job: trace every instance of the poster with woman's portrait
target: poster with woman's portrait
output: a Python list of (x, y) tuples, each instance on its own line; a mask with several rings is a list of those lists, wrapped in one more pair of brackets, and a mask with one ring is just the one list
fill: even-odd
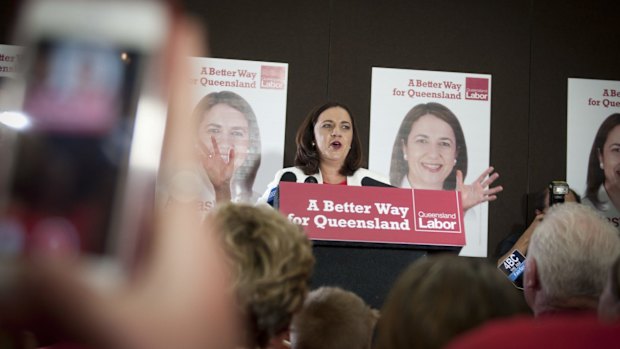
[(172, 191), (177, 192), (189, 187), (200, 211), (208, 211), (217, 203), (229, 201), (237, 202), (254, 203), (273, 178), (273, 174), (282, 167), (284, 147), (288, 65), (284, 63), (265, 62), (195, 57), (189, 59), (191, 70), (191, 94), (192, 112), (188, 117), (192, 120), (195, 131), (193, 135), (194, 149), (199, 165), (194, 174), (183, 173), (184, 178), (173, 180), (173, 185), (179, 185)]
[[(487, 253), (488, 207), (488, 197), (494, 196), (481, 186), (496, 186), (489, 175), (491, 76), (484, 74), (442, 72), (374, 67), (372, 71), (371, 110), (369, 156), (369, 169), (389, 176), (392, 185), (404, 188), (446, 190), (461, 189), (465, 218), (466, 244), (460, 255), (485, 257)], [(465, 195), (465, 191), (480, 194), (476, 200), (474, 195)]]
[(21, 107), (20, 100), (21, 96), (18, 92), (14, 91), (16, 87), (14, 83), (18, 76), (18, 72), (22, 59), (22, 53), (23, 49), (21, 46), (7, 45), (0, 45), (0, 112)]
[(566, 179), (572, 189), (582, 196), (582, 202), (594, 208), (609, 220), (616, 228), (620, 227), (620, 155), (620, 81), (569, 78), (568, 83), (567, 122), (567, 168)]
[[(23, 48), (21, 46), (5, 45), (0, 45), (0, 113), (20, 107), (20, 99), (16, 95), (21, 97), (20, 93), (16, 89), (14, 82), (18, 76), (18, 68), (22, 58), (22, 52)], [(11, 150), (13, 138), (13, 132), (8, 131), (10, 127), (15, 127), (14, 123), (16, 119), (8, 115), (3, 115), (0, 119), (0, 183), (5, 183), (8, 172), (10, 166), (9, 162), (11, 158)]]

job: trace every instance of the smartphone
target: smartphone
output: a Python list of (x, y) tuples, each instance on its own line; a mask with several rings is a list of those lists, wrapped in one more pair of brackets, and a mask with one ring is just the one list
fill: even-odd
[(165, 100), (159, 88), (159, 57), (162, 52), (169, 26), (169, 13), (167, 7), (159, 1), (53, 0), (34, 0), (24, 4), (17, 28), (17, 42), (24, 46), (22, 79), (20, 114), (24, 121), (19, 127), (12, 126), (11, 159), (2, 165), (10, 168), (8, 177), (2, 188), (0, 231), (0, 255), (20, 255), (40, 251), (68, 254), (85, 253), (129, 259), (148, 227), (154, 192), (154, 184), (162, 146), (166, 112)]
[(525, 269), (525, 262), (526, 258), (520, 251), (515, 249), (511, 253), (498, 267), (508, 278), (513, 284), (516, 288), (523, 290), (523, 276)]

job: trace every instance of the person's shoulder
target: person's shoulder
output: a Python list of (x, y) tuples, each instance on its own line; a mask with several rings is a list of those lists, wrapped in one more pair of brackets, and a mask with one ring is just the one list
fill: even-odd
[(595, 316), (583, 315), (559, 315), (541, 318), (521, 317), (493, 321), (454, 340), (447, 348), (451, 349), (488, 348), (495, 348), (500, 347), (506, 349), (513, 348), (518, 349), (526, 347), (531, 348), (581, 348), (585, 347), (600, 348), (617, 348), (617, 344), (620, 339), (620, 324), (606, 325), (599, 323)]

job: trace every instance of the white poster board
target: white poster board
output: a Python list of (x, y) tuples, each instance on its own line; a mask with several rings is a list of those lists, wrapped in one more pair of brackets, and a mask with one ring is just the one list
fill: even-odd
[[(617, 166), (616, 156), (617, 150), (603, 144), (596, 144), (595, 139), (600, 130), (602, 136), (601, 140), (611, 139), (611, 132), (620, 122), (620, 89), (620, 81), (568, 78), (567, 108), (567, 160), (566, 179), (572, 189), (584, 197), (584, 202), (588, 202), (587, 193), (588, 172), (592, 170), (592, 192), (596, 193), (601, 202), (607, 202), (607, 194), (601, 195), (602, 183), (605, 179), (613, 183), (617, 181)], [(599, 208), (614, 226), (620, 227), (620, 213), (610, 204)], [(604, 148), (608, 148), (606, 159), (598, 158), (605, 152)], [(594, 158), (589, 159), (594, 151)], [(594, 180), (598, 176), (600, 180)]]
[(620, 112), (620, 81), (568, 78), (567, 120), (567, 167), (566, 178), (571, 188), (581, 195), (585, 194), (588, 160), (595, 135), (601, 124), (609, 115)]
[[(466, 148), (467, 162), (467, 171), (464, 181), (466, 185), (477, 179), (489, 166), (490, 138), (491, 76), (483, 74), (442, 72), (374, 67), (372, 71), (371, 110), (369, 156), (369, 169), (390, 176), (392, 163), (399, 160), (392, 160), (398, 144), (397, 137), (402, 122), (413, 107), (431, 102), (436, 103), (450, 110), (456, 117), (461, 126)], [(470, 208), (465, 215), (466, 244), (460, 255), (485, 257), (487, 253), (488, 227), (488, 203), (483, 203)], [(432, 172), (437, 172), (458, 167), (454, 161), (444, 166), (437, 163), (427, 164)], [(391, 183), (400, 187), (410, 186), (406, 174), (401, 183)], [(411, 156), (407, 163), (412, 164)]]
[[(236, 158), (245, 157), (249, 160), (253, 155), (253, 161), (260, 157), (260, 164), (257, 169), (250, 170), (255, 172), (255, 177), (251, 190), (253, 195), (247, 196), (241, 200), (236, 200), (233, 192), (233, 201), (241, 201), (252, 202), (261, 195), (277, 171), (282, 168), (283, 162), (286, 112), (287, 92), (288, 64), (280, 63), (210, 58), (190, 58), (192, 77), (190, 83), (192, 87), (192, 103), (195, 109), (200, 102), (204, 103), (207, 95), (220, 96), (226, 93), (228, 99), (233, 99), (252, 111), (253, 117), (248, 117), (249, 112), (245, 112), (246, 119), (255, 118), (256, 124), (249, 123), (251, 141), (246, 151), (239, 146), (235, 151)], [(223, 152), (227, 152), (226, 140), (222, 138), (220, 146)], [(222, 136), (232, 138), (237, 137), (237, 133), (233, 132)], [(196, 132), (205, 132), (198, 128)], [(206, 138), (204, 142), (211, 143)], [(228, 116), (224, 120), (231, 120)], [(224, 129), (216, 132), (222, 133)], [(231, 144), (235, 141), (229, 140)]]

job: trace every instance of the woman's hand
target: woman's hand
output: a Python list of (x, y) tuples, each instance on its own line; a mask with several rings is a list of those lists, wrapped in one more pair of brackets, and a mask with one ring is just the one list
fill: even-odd
[(230, 148), (227, 158), (228, 162), (223, 158), (215, 137), (211, 136), (212, 147), (213, 151), (211, 151), (201, 142), (199, 142), (201, 163), (206, 172), (208, 177), (214, 188), (216, 193), (216, 202), (230, 201), (231, 199), (230, 184), (234, 171), (235, 156), (234, 149)]
[(463, 179), (463, 173), (458, 169), (456, 174), (457, 186), (457, 190), (461, 192), (462, 204), (465, 211), (474, 206), (483, 202), (495, 200), (497, 198), (496, 194), (503, 190), (503, 186), (498, 186), (491, 188), (488, 187), (500, 176), (497, 172), (493, 173), (494, 169), (493, 167), (489, 167), (471, 184), (465, 186)]

